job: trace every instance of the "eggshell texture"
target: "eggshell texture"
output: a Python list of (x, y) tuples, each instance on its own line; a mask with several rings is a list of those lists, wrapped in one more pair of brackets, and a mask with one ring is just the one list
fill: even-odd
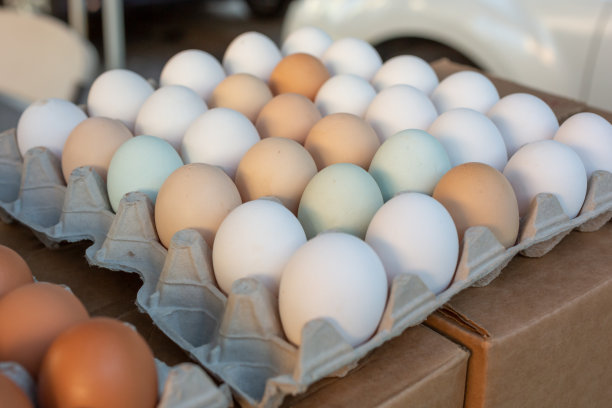
[(155, 207), (155, 223), (160, 240), (165, 247), (169, 247), (172, 237), (178, 231), (189, 228), (197, 230), (203, 237), (209, 246), (212, 247), (216, 232), (220, 224), (230, 211), (241, 204), (240, 194), (232, 181), (226, 173), (216, 166), (200, 163), (192, 163), (180, 167), (169, 176), (160, 188)]
[(217, 232), (212, 249), (213, 268), (218, 285), (226, 294), (230, 292), (234, 281), (248, 276), (257, 278), (263, 282), (273, 294), (278, 295), (278, 289), (282, 271), (292, 254), (302, 245), (306, 242), (306, 237), (303, 229), (296, 216), (280, 203), (276, 201), (262, 198), (242, 204), (230, 212), (220, 225)]
[(576, 151), (582, 160), (587, 172), (587, 177), (590, 177), (593, 172), (597, 170), (604, 170), (612, 173), (612, 125), (605, 119), (599, 115), (589, 112), (582, 112), (574, 115), (563, 122), (555, 134), (554, 139), (571, 147)]
[(349, 233), (361, 238), (365, 236), (368, 225), (374, 214), (383, 203), (382, 194), (376, 182), (370, 174), (359, 166), (349, 163), (337, 163), (329, 166), (318, 172), (309, 182), (303, 192), (298, 209), (298, 217), (309, 239), (322, 232), (333, 230)]
[(295, 30), (288, 35), (283, 42), (281, 48), (282, 54), (286, 56), (295, 53), (308, 53), (320, 59), (324, 53), (333, 41), (329, 34), (323, 30), (312, 26), (306, 26)]
[(397, 133), (386, 140), (375, 153), (368, 170), (380, 187), (385, 202), (400, 192), (413, 191), (431, 195), (440, 178), (451, 168), (450, 160), (446, 151), (441, 143), (434, 137), (422, 130), (414, 129), (407, 129)]
[(438, 116), (436, 109), (430, 99), (421, 91), (409, 85), (397, 84), (386, 88), (380, 91), (372, 101), (369, 106), (365, 114), (365, 119), (374, 129), (382, 142), (392, 135), (404, 129), (417, 129), (426, 130)]
[(291, 139), (303, 144), (309, 131), (316, 122), (321, 119), (321, 114), (312, 101), (303, 95), (292, 93), (285, 93), (276, 96), (272, 99), (262, 108), (257, 117), (255, 124), (261, 138), (274, 137), (283, 137)]
[(223, 81), (221, 81), (213, 91), (211, 98), (211, 107), (224, 107), (236, 110), (248, 117), (253, 122), (255, 122), (260, 111), (273, 97), (272, 93), (266, 83), (262, 80), (252, 75), (243, 73), (244, 74), (236, 74), (227, 76)]
[(319, 170), (335, 163), (353, 163), (367, 170), (373, 157), (380, 145), (377, 134), (365, 120), (355, 115), (347, 113), (336, 113), (325, 116), (314, 125), (307, 136), (304, 146), (312, 156)]
[(335, 113), (351, 113), (358, 116), (363, 117), (369, 105), (376, 95), (376, 91), (372, 85), (365, 79), (356, 75), (350, 74), (339, 74), (331, 77), (321, 86), (314, 100), (315, 104), (323, 116)]
[(244, 202), (267, 196), (277, 197), (292, 213), (297, 213), (299, 202), (303, 192), (308, 183), (317, 172), (316, 164), (306, 149), (301, 145), (293, 140), (285, 138), (272, 137), (263, 139), (252, 147), (243, 157), (239, 164), (236, 174), (235, 181), (237, 187)]
[(352, 37), (346, 37), (334, 41), (327, 49), (321, 58), (331, 75), (342, 74), (354, 74), (360, 76), (369, 81), (382, 66), (382, 59), (374, 47), (364, 40)]
[(214, 108), (198, 116), (188, 128), (182, 141), (181, 154), (185, 163), (204, 163), (219, 166), (233, 179), (239, 162), (248, 149), (260, 140), (259, 134), (251, 121), (245, 116), (239, 112), (228, 108)]
[(34, 282), (31, 270), (25, 260), (15, 251), (9, 247), (0, 244), (0, 299), (15, 288)]
[(114, 211), (118, 210), (120, 202), (124, 195), (130, 192), (137, 191), (145, 193), (155, 205), (157, 193), (162, 184), (171, 173), (184, 163), (177, 152), (167, 141), (150, 135), (139, 135), (128, 140), (119, 147), (111, 159), (107, 176), (107, 187), (110, 203)]
[(154, 408), (157, 401), (157, 373), (153, 355), (146, 341), (132, 328), (117, 320), (103, 317), (96, 317), (81, 323), (67, 330), (57, 337), (50, 347), (42, 365), (39, 382), (38, 398), (42, 408), (77, 407)]
[(302, 344), (302, 330), (306, 323), (317, 318), (327, 319), (339, 332), (349, 344), (356, 346), (368, 340), (376, 331), (386, 304), (387, 294), (387, 283), (384, 268), (376, 253), (363, 241), (349, 234), (338, 232), (328, 232), (315, 237), (302, 246), (295, 252), (282, 272), (279, 294), (279, 311), (284, 332), (290, 341), (297, 345)]
[(371, 81), (374, 88), (378, 91), (390, 86), (398, 84), (403, 84), (410, 85), (422, 91), (429, 96), (439, 84), (439, 80), (433, 68), (424, 60), (418, 56), (410, 55), (397, 55), (387, 60), (376, 73)]
[(73, 170), (82, 166), (90, 166), (100, 175), (103, 180), (106, 180), (108, 168), (113, 155), (120, 145), (131, 138), (132, 134), (128, 128), (120, 121), (103, 117), (93, 117), (86, 119), (77, 125), (69, 135), (64, 146), (61, 162), (64, 179), (68, 181)]
[(528, 210), (532, 200), (539, 193), (550, 193), (555, 195), (559, 201), (562, 208), (569, 218), (574, 218), (579, 212), (584, 202), (587, 186), (586, 170), (579, 156), (571, 147), (553, 140), (545, 140), (527, 144), (522, 147), (512, 156), (503, 172), (513, 187), (518, 201), (520, 217), (524, 216)]
[(401, 193), (385, 203), (374, 216), (366, 233), (365, 240), (379, 256), (384, 266), (389, 286), (391, 286), (396, 276), (402, 273), (417, 275), (433, 293), (438, 294), (448, 287), (454, 275), (458, 259), (459, 241), (453, 220), (445, 208), (433, 198), (421, 193)]
[(502, 172), (507, 162), (507, 153), (504, 140), (494, 123), (484, 114), (469, 108), (454, 108), (443, 113), (428, 127), (428, 132), (439, 140), (445, 148), (449, 156), (452, 166), (470, 162), (480, 162), (492, 166)]
[(10, 408), (33, 408), (34, 406), (24, 391), (10, 379), (4, 375), (0, 374), (0, 406)]
[(552, 139), (559, 128), (559, 123), (552, 109), (541, 99), (533, 95), (525, 93), (515, 93), (503, 97), (487, 112), (487, 116), (491, 119), (498, 128), (504, 140), (509, 157), (511, 157), (518, 149), (526, 144), (542, 140)]
[(62, 151), (66, 140), (71, 131), (81, 122), (87, 118), (86, 114), (78, 107), (71, 102), (57, 98), (50, 98), (36, 101), (29, 105), (20, 116), (16, 130), (17, 143), (20, 152), (23, 157), (28, 150), (40, 146), (48, 148), (55, 156), (61, 159)]
[(179, 150), (184, 134), (194, 120), (208, 109), (207, 105), (193, 90), (181, 85), (167, 85), (155, 91), (143, 104), (136, 119), (135, 128), (135, 135), (149, 135), (158, 137), (168, 141), (175, 149)]
[(160, 86), (163, 87), (167, 85), (183, 85), (195, 91), (205, 102), (209, 102), (213, 90), (226, 76), (225, 72), (220, 62), (212, 55), (205, 51), (194, 49), (190, 49), (181, 51), (170, 58), (164, 65), (160, 75)]
[(433, 197), (445, 206), (452, 217), (456, 225), (460, 240), (462, 240), (466, 230), (473, 226), (487, 226), (502, 245), (507, 248), (514, 245), (518, 236), (519, 222), (518, 202), (511, 184), (502, 173), (490, 166), (482, 163), (466, 163), (454, 167), (441, 178), (434, 191)]
[(70, 327), (89, 318), (88, 312), (78, 298), (62, 286), (50, 283), (37, 282), (18, 287), (7, 294), (0, 299), (0, 357), (0, 361), (13, 361), (20, 364), (36, 379), (42, 360), (49, 346), (58, 335)]
[(94, 117), (101, 116), (120, 120), (133, 132), (136, 118), (141, 107), (145, 101), (154, 91), (153, 86), (140, 75), (132, 71), (124, 69), (113, 69), (105, 72), (98, 76), (92, 84), (88, 93), (87, 102), (87, 109), (89, 116)]
[(253, 75), (267, 83), (274, 68), (282, 58), (282, 54), (276, 44), (268, 37), (261, 33), (253, 31), (249, 31), (241, 34), (234, 38), (227, 47), (222, 59), (222, 65), (228, 75), (240, 73), (245, 73)]
[(313, 101), (322, 84), (330, 77), (329, 73), (321, 61), (317, 58), (309, 54), (303, 53), (294, 53), (283, 58), (276, 66), (272, 72), (269, 81), (269, 85), (272, 92), (276, 95), (289, 92), (300, 94), (305, 96)]
[(464, 107), (473, 109), (482, 113), (488, 112), (491, 107), (499, 101), (499, 94), (493, 83), (484, 75), (478, 72), (466, 70), (454, 73), (442, 80), (430, 95), (432, 101), (440, 114), (451, 109)]

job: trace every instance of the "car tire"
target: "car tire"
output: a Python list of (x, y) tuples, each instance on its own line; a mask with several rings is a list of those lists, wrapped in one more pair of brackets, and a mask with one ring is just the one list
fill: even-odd
[(262, 17), (274, 17), (278, 16), (284, 12), (289, 1), (290, 0), (245, 0), (251, 11), (255, 16)]
[(430, 63), (438, 59), (447, 58), (457, 63), (474, 67), (481, 68), (466, 56), (449, 46), (435, 41), (421, 38), (397, 38), (385, 41), (375, 46), (384, 62), (385, 61), (397, 55), (414, 55), (419, 57)]

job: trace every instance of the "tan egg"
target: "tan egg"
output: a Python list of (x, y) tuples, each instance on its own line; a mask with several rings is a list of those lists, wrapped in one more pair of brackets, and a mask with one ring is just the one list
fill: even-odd
[(14, 382), (6, 376), (0, 373), (0, 407), (15, 408), (33, 408), (34, 406), (32, 402), (23, 390)]
[(132, 137), (132, 133), (121, 121), (102, 117), (92, 117), (86, 119), (76, 126), (69, 135), (64, 146), (61, 160), (63, 176), (68, 182), (71, 172), (75, 169), (82, 166), (91, 166), (105, 181), (110, 162), (113, 155), (120, 145)]
[(154, 408), (157, 401), (157, 372), (152, 351), (140, 334), (130, 327), (118, 320), (104, 317), (97, 317), (81, 323), (65, 331), (51, 344), (42, 364), (38, 384), (38, 400), (42, 408), (78, 407), (101, 408), (105, 407), (122, 408)]
[(20, 364), (36, 379), (40, 365), (44, 355), (50, 345), (59, 334), (70, 327), (89, 318), (88, 312), (80, 301), (73, 293), (61, 286), (51, 283), (37, 282), (19, 287), (0, 298), (0, 361), (14, 361)]
[(380, 145), (380, 140), (372, 127), (363, 119), (353, 114), (347, 113), (336, 113), (325, 116), (312, 127), (306, 139), (304, 145), (315, 161), (319, 170), (336, 163), (352, 163), (368, 170), (373, 157)]
[(0, 299), (4, 295), (16, 288), (34, 281), (31, 270), (24, 259), (14, 250), (4, 245), (0, 245)]
[(211, 95), (211, 107), (223, 107), (233, 109), (243, 114), (247, 117), (254, 123), (262, 107), (271, 100), (273, 96), (267, 83), (251, 74), (239, 73), (228, 76), (216, 86)]
[(220, 167), (202, 163), (191, 163), (183, 166), (174, 171), (163, 183), (158, 193), (155, 206), (155, 219), (156, 227), (161, 243), (167, 248), (169, 247), (172, 237), (178, 231), (189, 228), (197, 230), (211, 248), (214, 241), (214, 237), (221, 222), (230, 211), (242, 203), (236, 186), (228, 175)]
[(320, 87), (331, 77), (325, 65), (318, 58), (306, 53), (294, 53), (283, 58), (276, 66), (272, 72), (270, 77), (269, 84), (270, 88), (275, 95), (289, 92), (301, 94), (313, 101)]
[(519, 216), (517, 199), (510, 183), (502, 173), (487, 164), (471, 162), (456, 166), (450, 170), (440, 179), (433, 192), (433, 197), (441, 203), (448, 210), (456, 225), (460, 240), (462, 240), (465, 232), (470, 226), (483, 226), (488, 227), (502, 245), (507, 248), (514, 245), (518, 236), (519, 222)]
[(238, 166), (235, 181), (244, 202), (267, 196), (273, 196), (277, 198), (291, 211), (296, 214), (301, 196), (307, 184), (317, 172), (316, 164), (310, 155), (302, 145), (292, 139), (273, 137), (264, 139), (254, 145), (243, 157)]
[(255, 123), (258, 132), (261, 138), (272, 137), (282, 137), (291, 139), (303, 144), (312, 126), (322, 118), (321, 114), (317, 108), (311, 100), (302, 95), (294, 93), (285, 93), (276, 96), (265, 105), (260, 112)]

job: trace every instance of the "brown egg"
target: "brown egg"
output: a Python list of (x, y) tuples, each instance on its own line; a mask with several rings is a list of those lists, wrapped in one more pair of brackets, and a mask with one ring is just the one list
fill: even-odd
[(438, 182), (433, 193), (433, 197), (445, 206), (455, 223), (461, 241), (465, 232), (471, 226), (487, 226), (503, 246), (507, 248), (514, 245), (518, 236), (519, 220), (518, 203), (512, 186), (503, 174), (491, 166), (481, 163), (470, 162), (451, 168)]
[(276, 96), (265, 105), (260, 112), (255, 123), (257, 129), (261, 138), (274, 137), (283, 137), (291, 139), (303, 144), (309, 131), (315, 123), (321, 119), (321, 114), (317, 108), (311, 100), (302, 95), (294, 93), (285, 93)]
[(71, 132), (66, 140), (61, 158), (62, 172), (67, 183), (71, 173), (75, 169), (82, 166), (91, 166), (105, 181), (109, 165), (113, 155), (120, 145), (132, 137), (132, 133), (121, 121), (102, 117), (94, 117), (86, 119), (77, 125)]
[(33, 408), (34, 406), (32, 402), (24, 391), (19, 386), (6, 376), (0, 373), (0, 407), (13, 408)]
[(211, 95), (211, 107), (221, 107), (230, 108), (240, 112), (250, 119), (254, 123), (262, 107), (271, 100), (273, 96), (267, 84), (262, 80), (252, 75), (244, 73), (239, 73), (228, 76), (216, 86)]
[(15, 289), (0, 299), (0, 361), (14, 361), (20, 363), (35, 379), (38, 374), (39, 367), (46, 350), (55, 338), (63, 331), (77, 323), (88, 319), (89, 315), (82, 303), (74, 294), (62, 286), (51, 283), (35, 282)]
[(42, 363), (38, 385), (38, 400), (41, 408), (79, 407), (98, 408), (154, 408), (157, 401), (157, 374), (153, 354), (147, 343), (138, 332), (118, 320), (104, 317), (96, 317), (76, 325), (62, 333), (51, 345)]
[(267, 196), (275, 196), (293, 213), (297, 213), (300, 198), (307, 184), (317, 172), (316, 163), (302, 145), (293, 140), (285, 138), (272, 137), (263, 139), (248, 150), (239, 163), (235, 179), (236, 184), (244, 202)]
[(0, 298), (7, 293), (16, 288), (34, 281), (31, 270), (24, 259), (14, 250), (4, 245), (0, 245)]
[(158, 193), (155, 206), (155, 219), (156, 227), (160, 240), (165, 247), (169, 247), (172, 237), (175, 233), (183, 229), (191, 228), (199, 231), (209, 246), (212, 246), (216, 232), (221, 222), (231, 210), (241, 204), (241, 198), (236, 186), (228, 175), (220, 167), (202, 163), (191, 163), (183, 166), (173, 172), (163, 183)]
[(269, 81), (270, 88), (275, 95), (289, 92), (301, 94), (313, 101), (320, 87), (330, 78), (330, 74), (324, 64), (317, 58), (309, 54), (303, 53), (293, 53), (283, 58), (276, 66), (272, 72)]
[(309, 151), (316, 163), (319, 170), (336, 163), (352, 163), (368, 170), (373, 157), (380, 146), (380, 140), (372, 127), (363, 119), (353, 114), (347, 113), (336, 113), (325, 116), (312, 127), (304, 144), (305, 148)]

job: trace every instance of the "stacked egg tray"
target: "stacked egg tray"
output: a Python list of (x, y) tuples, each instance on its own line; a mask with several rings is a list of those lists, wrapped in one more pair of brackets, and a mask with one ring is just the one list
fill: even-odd
[[(579, 215), (571, 220), (566, 216), (554, 194), (540, 194), (532, 202), (528, 213), (522, 220), (517, 244), (509, 248), (502, 246), (487, 227), (472, 227), (465, 233), (458, 265), (452, 285), (435, 296), (416, 275), (404, 274), (397, 276), (391, 287), (386, 308), (376, 333), (364, 344), (354, 347), (348, 344), (334, 326), (324, 319), (313, 320), (304, 327), (301, 346), (297, 347), (286, 340), (280, 323), (277, 300), (258, 280), (247, 278), (236, 281), (227, 297), (216, 286), (211, 264), (211, 250), (196, 230), (183, 230), (174, 235), (168, 250), (159, 243), (154, 224), (153, 205), (147, 196), (138, 192), (128, 193), (122, 200), (116, 214), (112, 212), (104, 183), (98, 174), (87, 166), (76, 169), (65, 185), (58, 159), (45, 148), (32, 148), (22, 158), (18, 152), (14, 129), (0, 133), (0, 216), (6, 222), (16, 220), (28, 226), (49, 248), (63, 242), (92, 241), (85, 254), (89, 263), (113, 270), (139, 273), (144, 283), (137, 295), (136, 305), (149, 315), (159, 328), (198, 362), (224, 387), (229, 386), (235, 399), (243, 406), (262, 407), (278, 407), (287, 395), (303, 393), (313, 382), (328, 376), (342, 376), (356, 366), (361, 358), (383, 343), (425, 320), (427, 316), (462, 290), (471, 286), (484, 286), (494, 279), (516, 254), (537, 257), (544, 255), (574, 229), (587, 232), (599, 229), (612, 218), (612, 174), (602, 171), (594, 172), (589, 181), (586, 199)], [(231, 404), (211, 381), (197, 381), (192, 376), (187, 385), (182, 406), (202, 406), (203, 395), (217, 395), (217, 407)]]

